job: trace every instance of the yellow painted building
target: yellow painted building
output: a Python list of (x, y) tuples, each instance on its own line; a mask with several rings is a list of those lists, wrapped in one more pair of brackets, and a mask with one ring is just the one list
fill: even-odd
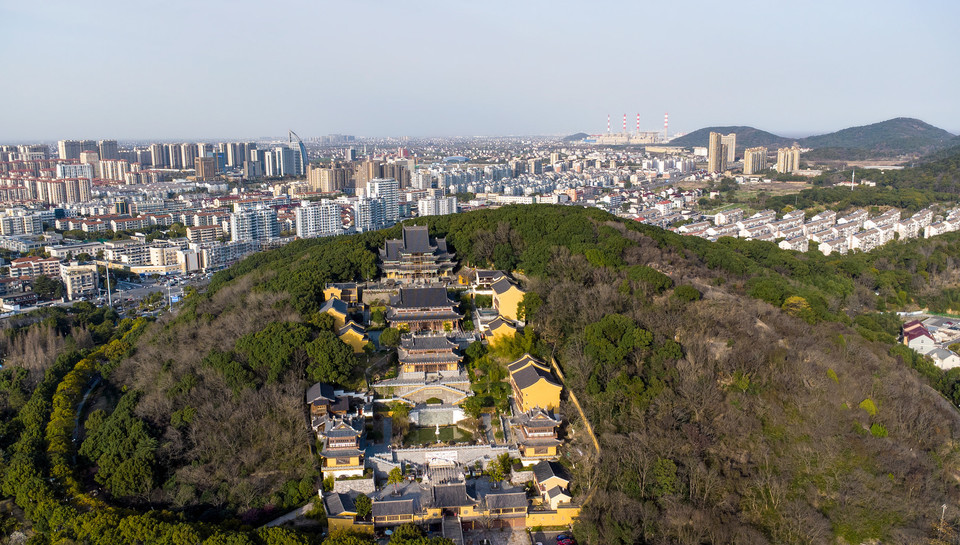
[(324, 300), (339, 299), (350, 305), (355, 305), (360, 302), (362, 292), (356, 283), (333, 283), (331, 284), (326, 284), (325, 288), (323, 292)]
[(373, 523), (357, 520), (357, 511), (354, 502), (349, 495), (345, 494), (331, 492), (323, 495), (322, 498), (323, 506), (327, 514), (328, 532), (332, 534), (338, 531), (355, 532), (374, 534)]
[(527, 464), (532, 464), (542, 460), (557, 459), (560, 442), (557, 435), (557, 429), (560, 424), (559, 420), (555, 418), (547, 411), (539, 407), (535, 407), (527, 413), (523, 413), (516, 418), (515, 436), (517, 441), (522, 463)]
[(534, 510), (528, 511), (525, 522), (528, 528), (540, 526), (544, 527), (555, 526), (567, 526), (573, 523), (579, 515), (580, 507), (575, 505), (561, 505), (555, 510)]
[(504, 339), (512, 339), (517, 331), (517, 328), (510, 323), (498, 317), (488, 324), (488, 328), (487, 339), (491, 345), (495, 344)]
[(383, 498), (379, 500), (374, 500), (372, 514), (374, 525), (379, 528), (394, 526), (409, 522), (420, 524), (436, 524), (449, 517), (456, 517), (464, 528), (479, 527), (484, 521), (492, 519), (496, 526), (524, 527), (529, 505), (525, 492), (519, 489), (511, 491), (486, 493), (482, 496), (473, 497), (467, 492), (465, 484), (461, 483), (439, 484), (433, 485), (419, 493), (417, 499), (406, 495), (396, 499)]
[(338, 337), (352, 348), (355, 354), (363, 353), (365, 345), (369, 342), (365, 329), (355, 322), (351, 320), (342, 327), (337, 332)]
[(323, 445), (320, 453), (322, 458), (322, 473), (324, 478), (332, 476), (336, 478), (342, 477), (361, 476), (364, 472), (364, 465), (363, 452), (359, 448), (359, 438), (362, 432), (362, 421), (358, 421), (344, 417), (327, 420), (318, 433)]
[(510, 381), (516, 403), (522, 412), (528, 412), (537, 407), (548, 409), (558, 409), (560, 402), (561, 385), (556, 381), (545, 363), (527, 354), (507, 366), (510, 374)]
[(326, 313), (330, 315), (334, 318), (334, 327), (338, 330), (345, 326), (349, 316), (349, 311), (345, 302), (339, 299), (334, 298), (328, 299), (320, 309), (320, 312)]
[(526, 292), (521, 289), (505, 277), (494, 283), (491, 287), (493, 294), (493, 305), (501, 317), (514, 321), (518, 321), (518, 306)]

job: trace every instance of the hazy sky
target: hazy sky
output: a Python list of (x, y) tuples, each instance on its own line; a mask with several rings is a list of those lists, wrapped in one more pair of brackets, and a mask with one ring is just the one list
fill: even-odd
[(176, 139), (253, 137), (285, 134), (290, 127), (304, 137), (336, 133), (375, 136), (551, 134), (604, 131), (608, 113), (616, 130), (626, 112), (631, 131), (640, 112), (643, 129), (662, 130), (663, 112), (670, 112), (671, 131), (691, 131), (707, 125), (748, 125), (788, 135), (819, 133), (900, 116), (916, 117), (955, 133), (960, 132), (960, 3), (954, 0), (901, 2), (842, 0), (789, 2), (769, 1), (544, 1), (378, 0), (322, 1), (168, 0), (164, 2), (110, 1), (0, 0), (0, 142), (65, 138)]

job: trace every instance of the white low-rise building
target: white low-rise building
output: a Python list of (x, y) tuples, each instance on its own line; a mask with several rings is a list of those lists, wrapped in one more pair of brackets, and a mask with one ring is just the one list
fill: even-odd
[(803, 252), (807, 251), (809, 247), (809, 240), (801, 234), (800, 235), (785, 239), (779, 243), (779, 248), (786, 250), (791, 250)]
[(825, 239), (819, 241), (819, 250), (825, 255), (829, 255), (832, 253), (837, 253), (844, 256), (849, 250), (849, 243), (846, 238), (837, 237), (833, 238)]

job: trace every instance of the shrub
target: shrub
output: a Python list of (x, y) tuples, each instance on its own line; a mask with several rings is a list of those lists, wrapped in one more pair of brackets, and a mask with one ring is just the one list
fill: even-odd
[(701, 294), (695, 287), (688, 285), (681, 285), (674, 289), (673, 297), (678, 300), (685, 302), (691, 302), (699, 300), (701, 298)]
[(400, 342), (400, 332), (397, 328), (388, 327), (382, 331), (379, 338), (379, 342), (381, 346), (392, 347), (398, 346)]
[(873, 423), (870, 429), (872, 436), (880, 438), (887, 437), (888, 433), (885, 427), (878, 423)]

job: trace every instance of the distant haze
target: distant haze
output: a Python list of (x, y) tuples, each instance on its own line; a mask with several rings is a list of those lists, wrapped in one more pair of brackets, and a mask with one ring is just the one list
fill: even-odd
[(5, 77), (0, 89), (0, 143), (57, 138), (169, 139), (284, 134), (289, 127), (305, 137), (335, 133), (375, 136), (558, 134), (604, 132), (608, 113), (614, 130), (619, 130), (626, 112), (628, 130), (635, 130), (637, 112), (644, 130), (663, 130), (663, 112), (670, 112), (670, 133), (714, 125), (748, 125), (787, 136), (818, 134), (901, 116), (917, 118), (956, 133), (960, 130), (960, 73), (958, 69), (960, 2), (817, 1), (791, 2), (484, 1), (414, 0), (303, 1), (175, 0), (160, 4), (123, 1), (75, 2), (71, 1), (0, 2), (0, 47)]

